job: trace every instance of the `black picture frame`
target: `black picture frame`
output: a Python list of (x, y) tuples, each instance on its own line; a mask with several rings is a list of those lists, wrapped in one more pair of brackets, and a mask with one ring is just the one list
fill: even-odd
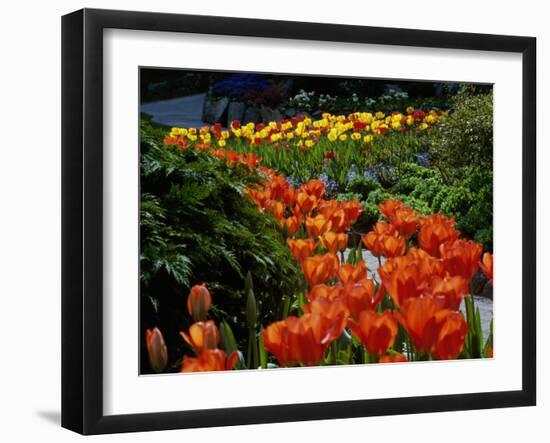
[[(62, 426), (83, 434), (93, 434), (326, 419), (525, 406), (536, 405), (536, 38), (525, 37), (325, 24), (142, 12), (83, 9), (64, 16), (62, 20)], [(506, 52), (521, 54), (523, 74), (522, 121), (522, 209), (522, 390), (511, 391), (297, 404), (292, 404), (106, 416), (103, 412), (103, 345), (102, 341), (103, 307), (102, 291), (103, 241), (103, 150), (102, 146), (103, 128), (103, 30), (109, 28), (308, 40)]]

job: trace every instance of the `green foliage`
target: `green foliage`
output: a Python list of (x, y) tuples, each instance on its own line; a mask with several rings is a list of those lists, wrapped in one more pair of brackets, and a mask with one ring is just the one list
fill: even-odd
[(359, 194), (362, 200), (366, 199), (371, 192), (381, 188), (381, 185), (376, 181), (370, 177), (368, 177), (361, 175), (357, 175), (351, 179), (348, 183), (346, 187), (346, 192), (349, 193)]
[(462, 174), (462, 168), (474, 166), (481, 170), (492, 170), (493, 154), (493, 96), (492, 91), (487, 94), (477, 95), (462, 94), (455, 97), (452, 111), (447, 118), (436, 125), (429, 140), (431, 157), (434, 165), (441, 170), (447, 180), (455, 179)]
[(456, 227), (468, 237), (483, 244), (486, 250), (492, 250), (493, 222), (492, 204), (493, 200), (493, 176), (491, 171), (482, 171), (472, 168), (462, 168), (463, 176), (456, 180), (452, 185), (448, 185), (439, 171), (412, 164), (402, 168), (401, 180), (390, 191), (394, 198), (398, 198), (411, 207), (422, 214), (426, 214), (438, 212), (448, 216), (455, 216), (456, 222)]
[(350, 192), (346, 193), (338, 194), (335, 199), (340, 202), (348, 201), (356, 199), (361, 201), (362, 196), (361, 194)]
[[(179, 330), (186, 330), (191, 320), (184, 307), (191, 285), (206, 282), (213, 298), (213, 305), (209, 316), (218, 322), (224, 320), (230, 325), (241, 348), (247, 339), (246, 310), (246, 296), (243, 290), (245, 276), (249, 270), (254, 280), (254, 291), (257, 303), (258, 323), (263, 324), (273, 321), (283, 295), (292, 293), (301, 286), (301, 274), (280, 231), (276, 220), (259, 212), (254, 204), (244, 193), (245, 188), (258, 182), (262, 178), (244, 166), (229, 167), (206, 153), (164, 147), (161, 142), (164, 132), (142, 121), (141, 130), (141, 143), (140, 272), (142, 329), (161, 324), (171, 359), (189, 350), (178, 336)], [(142, 368), (146, 371), (148, 366), (142, 362)], [(172, 369), (180, 362), (173, 361)]]

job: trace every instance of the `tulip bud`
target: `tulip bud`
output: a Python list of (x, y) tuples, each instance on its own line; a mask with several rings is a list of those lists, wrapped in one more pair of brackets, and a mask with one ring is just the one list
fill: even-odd
[(160, 330), (156, 326), (153, 330), (147, 329), (146, 334), (146, 346), (148, 351), (151, 368), (156, 372), (162, 372), (166, 366), (168, 362), (167, 348)]
[(208, 290), (204, 284), (202, 285), (196, 285), (192, 287), (187, 302), (187, 308), (189, 313), (192, 317), (195, 322), (202, 321), (206, 320), (207, 314), (212, 302), (211, 296)]

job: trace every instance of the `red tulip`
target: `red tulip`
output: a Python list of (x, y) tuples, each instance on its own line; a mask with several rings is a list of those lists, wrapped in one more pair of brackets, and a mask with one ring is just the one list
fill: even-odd
[(336, 300), (342, 298), (342, 294), (344, 289), (341, 285), (328, 286), (323, 283), (313, 286), (309, 292), (307, 293), (307, 297), (309, 301), (315, 300), (317, 298), (325, 298), (330, 301)]
[(309, 257), (313, 254), (313, 252), (317, 246), (317, 244), (314, 240), (310, 239), (287, 239), (287, 242), (290, 248), (292, 253), (297, 261), (300, 262)]
[(457, 239), (460, 233), (454, 227), (454, 218), (449, 219), (439, 214), (435, 214), (423, 218), (420, 222), (420, 230), (418, 236), (418, 240), (420, 247), (436, 258), (440, 256), (440, 245), (446, 242), (452, 241)]
[(287, 236), (291, 236), (295, 235), (298, 230), (300, 226), (300, 222), (296, 216), (290, 216), (292, 217), (285, 218), (281, 218), (280, 221), (281, 227), (283, 230), (286, 229), (286, 234)]
[(330, 230), (332, 225), (330, 220), (326, 219), (324, 216), (320, 214), (313, 218), (308, 217), (305, 222), (307, 231), (310, 238), (314, 238), (315, 239)]
[(219, 349), (208, 349), (200, 354), (198, 357), (191, 357), (185, 356), (183, 362), (181, 369), (181, 372), (197, 372), (220, 371), (233, 369), (238, 359), (238, 353), (235, 351), (228, 357), (224, 351)]
[(438, 330), (436, 316), (437, 312), (441, 310), (440, 304), (432, 297), (414, 297), (405, 299), (400, 311), (394, 314), (407, 331), (414, 345), (417, 352), (424, 353), (430, 353), (435, 345), (438, 334)]
[(346, 249), (348, 241), (348, 235), (344, 233), (337, 233), (330, 231), (322, 235), (320, 238), (321, 243), (325, 248), (328, 251), (335, 254), (339, 251), (342, 251)]
[(468, 333), (468, 326), (462, 314), (454, 311), (444, 310), (437, 313), (436, 318), (438, 329), (438, 335), (432, 353), (434, 357), (441, 360), (456, 359), (459, 355), (463, 348), (465, 339)]
[(450, 275), (458, 275), (463, 277), (469, 281), (477, 270), (479, 266), (480, 257), (482, 250), (482, 245), (468, 240), (455, 240), (455, 241), (442, 244), (440, 247), (440, 254), (446, 269)]
[(357, 282), (366, 278), (367, 278), (367, 269), (363, 260), (360, 260), (356, 265), (348, 264), (341, 265), (338, 271), (337, 275), (342, 284), (346, 284), (348, 282)]
[(212, 320), (204, 322), (198, 322), (193, 324), (189, 329), (189, 335), (184, 332), (180, 332), (181, 337), (198, 353), (201, 353), (208, 349), (214, 349), (218, 346), (220, 339), (218, 328)]
[(402, 209), (398, 209), (393, 212), (390, 218), (391, 224), (398, 230), (400, 234), (406, 237), (409, 237), (416, 232), (419, 222), (416, 213), (410, 208), (405, 205)]
[(373, 311), (365, 310), (360, 313), (358, 322), (349, 319), (348, 324), (352, 332), (358, 337), (370, 354), (375, 355), (382, 355), (392, 346), (398, 331), (398, 325), (391, 312), (387, 310), (382, 313), (377, 313)]
[(320, 180), (316, 179), (311, 179), (300, 188), (300, 190), (316, 197), (316, 199), (321, 199), (325, 192), (325, 187), (324, 183)]
[(212, 299), (210, 294), (208, 290), (204, 284), (196, 285), (192, 287), (189, 295), (187, 301), (187, 308), (189, 313), (192, 317), (194, 321), (200, 321), (205, 320), (209, 309), (212, 303)]
[(418, 297), (424, 293), (429, 282), (436, 275), (443, 276), (445, 271), (441, 263), (436, 259), (427, 255), (423, 257), (415, 249), (411, 249), (407, 256), (396, 257), (387, 260), (378, 270), (380, 276), (383, 284), (397, 306), (401, 306), (406, 299)]
[(335, 277), (339, 266), (339, 262), (338, 257), (334, 254), (329, 253), (324, 255), (318, 255), (306, 258), (301, 263), (303, 272), (307, 280), (311, 286), (326, 282)]
[(326, 350), (332, 341), (340, 336), (345, 326), (347, 312), (342, 304), (336, 304), (330, 317), (319, 313), (307, 313), (299, 318), (291, 316), (284, 320), (271, 324), (263, 331), (264, 345), (267, 350), (273, 353), (282, 366), (295, 366), (299, 364), (308, 366), (319, 365), (322, 360)]
[(406, 362), (408, 361), (406, 356), (399, 354), (396, 355), (394, 354), (390, 355), (384, 355), (379, 358), (378, 362), (381, 363), (389, 363)]
[(167, 348), (160, 330), (156, 327), (153, 329), (146, 329), (146, 347), (148, 352), (150, 365), (153, 370), (158, 373), (163, 371), (168, 362)]
[(452, 310), (458, 310), (462, 300), (468, 293), (468, 282), (463, 276), (448, 276), (442, 277), (437, 275), (432, 277), (426, 290), (426, 294), (442, 300), (444, 306)]
[(350, 312), (350, 316), (358, 320), (360, 312), (367, 310), (374, 310), (376, 306), (379, 302), (383, 294), (383, 289), (379, 289), (375, 297), (375, 286), (373, 280), (366, 278), (357, 282), (349, 281), (344, 287), (341, 297)]

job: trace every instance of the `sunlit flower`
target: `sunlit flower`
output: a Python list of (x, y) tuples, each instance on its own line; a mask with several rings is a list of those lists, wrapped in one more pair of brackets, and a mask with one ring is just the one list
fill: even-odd
[(397, 306), (401, 306), (406, 299), (418, 297), (423, 294), (429, 281), (435, 276), (444, 276), (445, 270), (441, 262), (430, 256), (420, 258), (414, 249), (413, 252), (407, 255), (388, 259), (378, 270), (383, 284)]
[(447, 218), (439, 214), (432, 214), (420, 220), (420, 230), (418, 234), (418, 240), (420, 247), (426, 251), (431, 255), (435, 257), (440, 257), (440, 245), (446, 242), (452, 241), (457, 239), (460, 233), (454, 227), (454, 218)]
[(301, 263), (303, 272), (306, 279), (311, 286), (326, 282), (335, 277), (339, 266), (339, 262), (338, 257), (334, 254), (329, 253), (324, 255), (318, 255), (306, 258)]
[(293, 236), (298, 230), (300, 226), (300, 222), (296, 216), (290, 216), (292, 217), (284, 218), (280, 219), (281, 226), (283, 230), (286, 230), (286, 234), (289, 236)]
[(365, 310), (360, 313), (357, 322), (352, 319), (348, 320), (348, 325), (355, 336), (357, 336), (371, 355), (382, 355), (392, 346), (398, 331), (398, 325), (392, 314), (389, 310), (379, 313), (369, 310)]
[(313, 218), (310, 217), (306, 218), (305, 226), (309, 236), (312, 238), (317, 238), (325, 233), (331, 229), (332, 225), (331, 220), (326, 219), (323, 215), (320, 214)]
[(426, 294), (430, 295), (437, 299), (441, 299), (444, 306), (454, 310), (458, 310), (462, 300), (468, 293), (468, 281), (462, 276), (448, 276), (443, 277), (436, 275), (431, 278), (431, 279), (426, 289)]
[(264, 347), (275, 356), (282, 366), (294, 366), (298, 365), (313, 366), (320, 364), (326, 350), (332, 341), (341, 335), (346, 323), (347, 312), (342, 304), (335, 304), (330, 316), (318, 313), (307, 313), (298, 318), (291, 316), (284, 320), (276, 322), (268, 326), (263, 332)]
[(398, 230), (400, 234), (406, 237), (409, 237), (416, 232), (419, 223), (416, 212), (408, 207), (404, 207), (393, 211), (389, 219), (391, 224)]
[(342, 251), (346, 249), (348, 241), (348, 235), (344, 233), (337, 233), (330, 231), (325, 233), (320, 237), (320, 241), (327, 251), (333, 253), (337, 253), (338, 251)]
[(357, 319), (361, 311), (366, 310), (374, 310), (381, 299), (383, 294), (383, 287), (380, 287), (375, 296), (375, 285), (373, 279), (366, 278), (356, 282), (350, 281), (344, 285), (344, 290), (341, 294), (342, 299), (350, 312), (350, 316)]
[(287, 242), (290, 248), (292, 253), (297, 261), (300, 262), (309, 257), (313, 254), (313, 252), (317, 246), (317, 244), (314, 240), (310, 239), (287, 239)]
[(191, 357), (185, 356), (183, 362), (181, 369), (181, 372), (197, 372), (232, 370), (235, 366), (238, 358), (238, 354), (235, 350), (231, 355), (227, 356), (223, 350), (217, 349), (208, 349), (200, 354), (198, 357)]
[(353, 282), (355, 283), (366, 278), (367, 278), (367, 269), (363, 260), (360, 260), (356, 265), (350, 264), (345, 264), (341, 265), (338, 271), (337, 275), (339, 280), (344, 284), (348, 282)]
[(188, 335), (184, 332), (180, 332), (180, 336), (199, 354), (207, 349), (214, 349), (218, 346), (220, 339), (219, 331), (215, 323), (211, 320), (204, 322), (197, 322), (191, 325)]
[(469, 281), (477, 270), (479, 266), (480, 257), (482, 250), (482, 245), (468, 240), (459, 240), (461, 239), (445, 243), (440, 246), (440, 255), (443, 261), (445, 268), (450, 275), (458, 275), (463, 277)]

